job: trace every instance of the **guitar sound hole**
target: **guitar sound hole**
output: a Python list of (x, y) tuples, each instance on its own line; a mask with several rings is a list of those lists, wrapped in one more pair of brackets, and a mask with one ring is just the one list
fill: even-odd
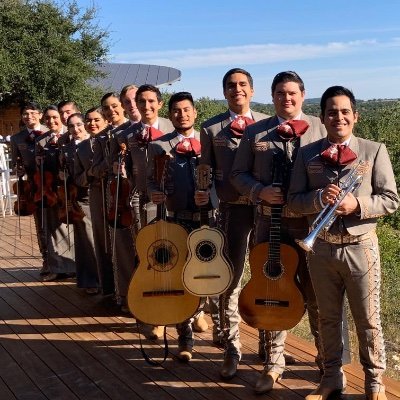
[(163, 239), (155, 242), (149, 247), (148, 252), (149, 268), (153, 268), (158, 271), (165, 272), (171, 270), (176, 264), (178, 257), (178, 250), (174, 244), (168, 240)]
[(164, 247), (162, 247), (155, 250), (155, 260), (156, 260), (158, 264), (165, 264), (169, 262), (171, 258), (171, 257), (170, 253), (168, 249)]
[(211, 260), (215, 257), (216, 253), (216, 249), (215, 244), (210, 241), (201, 241), (196, 247), (196, 255), (199, 260), (205, 262), (207, 262)]
[(278, 261), (267, 261), (267, 262), (264, 266), (264, 274), (269, 278), (273, 280), (281, 279), (280, 278), (283, 273), (283, 268), (282, 264)]

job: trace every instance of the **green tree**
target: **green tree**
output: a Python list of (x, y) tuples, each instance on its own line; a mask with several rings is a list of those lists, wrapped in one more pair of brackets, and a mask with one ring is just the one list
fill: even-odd
[(97, 104), (102, 91), (89, 84), (90, 79), (99, 77), (100, 73), (97, 68), (105, 59), (108, 49), (107, 39), (109, 34), (98, 27), (95, 21), (97, 10), (93, 7), (81, 11), (75, 0), (68, 1), (61, 5), (52, 0), (0, 0), (0, 71), (0, 102), (3, 104), (24, 102), (28, 100), (35, 101), (43, 106), (63, 100), (74, 100), (84, 109)]

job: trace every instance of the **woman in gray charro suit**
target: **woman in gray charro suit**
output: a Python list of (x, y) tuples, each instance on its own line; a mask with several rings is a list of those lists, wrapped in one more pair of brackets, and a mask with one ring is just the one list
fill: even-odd
[[(39, 207), (43, 207), (43, 215), (41, 211), (38, 214), (40, 227), (43, 227), (42, 233), (45, 241), (48, 272), (43, 278), (44, 281), (51, 281), (65, 277), (65, 274), (75, 274), (73, 228), (69, 228), (59, 220), (59, 204), (51, 205), (46, 203), (45, 198), (43, 198)], [(35, 139), (35, 155), (37, 163), (37, 169), (40, 174), (43, 170), (44, 186), (46, 185), (46, 175), (52, 179), (51, 184), (48, 185), (49, 192), (56, 193), (59, 182), (58, 176), (60, 147), (64, 144), (68, 142), (68, 134), (64, 133), (64, 126), (62, 125), (60, 115), (56, 106), (48, 106), (44, 112), (44, 119), (49, 130)]]
[[(358, 116), (355, 97), (351, 91), (341, 86), (334, 86), (327, 89), (321, 99), (321, 117), (329, 136), (300, 149), (293, 172), (289, 195), (289, 207), (308, 216), (310, 223), (326, 204), (336, 208), (337, 219), (327, 232), (321, 231), (316, 240), (313, 249), (315, 253), (309, 256), (310, 273), (315, 291), (319, 310), (321, 344), (323, 352), (324, 373), (318, 388), (305, 398), (309, 400), (327, 400), (332, 393), (345, 390), (346, 382), (342, 367), (342, 308), (344, 291), (347, 296), (356, 327), (359, 344), (360, 359), (365, 375), (365, 393), (368, 400), (387, 400), (382, 378), (386, 365), (384, 346), (380, 316), (379, 294), (380, 290), (380, 265), (378, 241), (375, 230), (377, 218), (392, 213), (397, 209), (399, 202), (393, 171), (385, 145), (356, 137), (352, 132)], [(352, 170), (363, 178), (360, 184), (355, 186), (355, 191), (347, 194), (337, 207), (337, 198), (341, 189)]]
[(101, 136), (106, 139), (110, 128), (100, 106), (88, 110), (85, 115), (85, 121), (86, 129), (91, 135), (90, 139), (85, 140), (78, 144), (76, 154), (74, 165), (74, 173), (75, 181), (77, 185), (89, 188), (89, 203), (92, 225), (98, 275), (101, 291), (104, 296), (113, 295), (115, 290), (111, 250), (111, 242), (109, 228), (106, 218), (105, 212), (106, 202), (105, 190), (106, 186), (106, 180), (97, 178), (93, 174), (91, 170), (93, 159), (93, 148), (96, 136)]
[(69, 143), (61, 147), (60, 151), (61, 177), (64, 184), (62, 188), (66, 200), (69, 198), (70, 204), (66, 201), (66, 206), (71, 208), (68, 220), (69, 224), (73, 227), (75, 251), (76, 275), (77, 287), (85, 289), (87, 294), (97, 294), (99, 284), (92, 226), (92, 219), (89, 206), (88, 185), (78, 185), (75, 176), (75, 161), (78, 157), (77, 152), (77, 146), (83, 141), (89, 139), (89, 135), (85, 129), (84, 116), (79, 113), (72, 113), (67, 119), (67, 128), (71, 138)]

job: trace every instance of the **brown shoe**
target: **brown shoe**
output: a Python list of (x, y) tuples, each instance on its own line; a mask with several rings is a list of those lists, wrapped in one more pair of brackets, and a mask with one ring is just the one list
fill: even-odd
[(204, 317), (204, 315), (202, 312), (197, 315), (194, 318), (193, 325), (192, 323), (193, 331), (200, 333), (208, 330), (208, 324)]
[(274, 383), (280, 380), (282, 376), (278, 373), (271, 371), (268, 372), (264, 370), (261, 374), (256, 383), (255, 388), (255, 392), (258, 394), (263, 394), (268, 392), (272, 390), (273, 388)]
[(162, 337), (164, 332), (164, 326), (153, 326), (150, 331), (147, 335), (145, 335), (148, 339), (152, 340), (156, 340)]
[(232, 379), (236, 374), (238, 365), (239, 363), (239, 356), (235, 355), (225, 355), (223, 363), (220, 372), (221, 377), (226, 380)]
[(191, 360), (192, 358), (192, 346), (187, 344), (179, 344), (178, 347), (178, 356), (177, 354), (178, 359), (184, 362), (187, 362)]
[(368, 400), (387, 400), (387, 396), (386, 398), (385, 392), (381, 392), (377, 393), (373, 393), (369, 394), (366, 395), (367, 399)]
[(319, 387), (304, 398), (306, 399), (304, 400), (328, 400), (329, 397), (333, 395), (338, 395), (342, 393), (343, 393), (344, 389), (339, 389), (323, 387)]

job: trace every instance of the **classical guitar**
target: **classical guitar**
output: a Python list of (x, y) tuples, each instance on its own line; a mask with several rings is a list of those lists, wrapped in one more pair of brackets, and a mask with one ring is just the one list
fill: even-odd
[[(225, 235), (220, 229), (210, 227), (209, 222), (208, 207), (203, 205), (200, 209), (200, 217), (201, 227), (192, 231), (189, 235), (187, 241), (187, 245), (189, 253), (188, 258), (182, 272), (182, 280), (186, 290), (196, 296), (213, 296), (222, 294), (228, 289), (233, 279), (232, 266), (230, 261), (225, 254)], [(211, 182), (211, 173), (210, 166), (201, 164), (196, 168), (197, 182), (197, 190), (205, 190), (209, 189)]]
[[(138, 233), (136, 241), (136, 247), (139, 260), (139, 265), (132, 278), (129, 287), (127, 297), (128, 307), (136, 319), (142, 322), (153, 325), (167, 325), (180, 323), (194, 315), (200, 305), (200, 298), (194, 296), (185, 290), (181, 280), (182, 271), (187, 255), (187, 231), (180, 225), (166, 221), (166, 215), (165, 204), (158, 206), (157, 221), (142, 228)], [(165, 178), (167, 173), (169, 156), (165, 154), (155, 157), (155, 180), (160, 183), (160, 190), (164, 191)]]
[[(281, 243), (281, 223), (282, 205), (273, 205), (271, 209), (271, 221), (269, 242), (259, 243), (250, 250), (249, 259), (251, 274), (251, 278), (241, 291), (239, 298), (239, 313), (244, 321), (253, 327), (269, 331), (286, 330), (295, 326), (301, 319), (305, 311), (305, 302), (296, 282), (296, 275), (299, 257), (296, 249), (288, 244)], [(281, 162), (275, 162), (273, 186), (282, 187), (282, 181), (276, 178), (281, 170)], [(275, 159), (279, 159), (279, 154)]]

